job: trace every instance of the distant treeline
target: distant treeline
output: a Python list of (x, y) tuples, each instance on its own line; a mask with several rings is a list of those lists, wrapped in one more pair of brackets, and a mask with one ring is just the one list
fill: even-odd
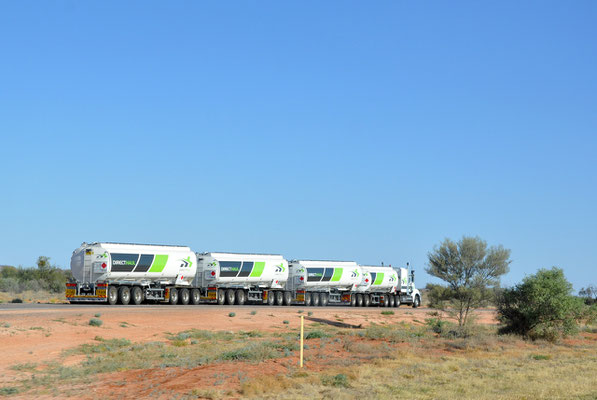
[(0, 270), (0, 292), (20, 293), (27, 290), (38, 291), (60, 292), (64, 291), (66, 281), (72, 277), (70, 271), (63, 270), (54, 265), (50, 265), (49, 257), (40, 256), (37, 261), (37, 267), (22, 268), (24, 267), (3, 266)]

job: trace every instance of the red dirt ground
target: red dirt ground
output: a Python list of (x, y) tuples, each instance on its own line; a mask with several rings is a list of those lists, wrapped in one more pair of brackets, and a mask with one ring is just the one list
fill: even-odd
[[(241, 330), (282, 331), (298, 327), (300, 320), (297, 307), (216, 307), (204, 306), (180, 308), (164, 306), (126, 308), (100, 306), (46, 310), (0, 310), (0, 386), (5, 386), (23, 378), (23, 372), (9, 369), (16, 364), (31, 363), (44, 364), (59, 359), (63, 351), (94, 340), (97, 335), (106, 338), (127, 338), (134, 342), (163, 341), (167, 332), (175, 333), (189, 329), (237, 331)], [(189, 369), (176, 368), (143, 370), (119, 372), (117, 381), (111, 373), (99, 378), (102, 384), (94, 385), (87, 393), (91, 398), (102, 393), (111, 393), (124, 398), (129, 394), (136, 393), (135, 397), (160, 396), (154, 392), (155, 388), (183, 393), (195, 388), (209, 388), (223, 381), (228, 389), (238, 389), (241, 379), (267, 374), (274, 375), (287, 370), (287, 365), (296, 365), (298, 361), (291, 357), (261, 363), (257, 366), (249, 363), (220, 363)], [(330, 323), (348, 324), (356, 327), (376, 323), (394, 323), (403, 321), (422, 325), (430, 309), (394, 308), (395, 315), (381, 315), (382, 308), (357, 309), (328, 307), (324, 308), (304, 308), (305, 312), (312, 311), (313, 317), (305, 317), (305, 325), (324, 320)], [(484, 324), (496, 324), (495, 313), (490, 310), (479, 311), (477, 322)], [(341, 355), (337, 344), (326, 346), (325, 353), (316, 355), (333, 362), (335, 352)], [(101, 312), (102, 327), (89, 326), (89, 320)], [(72, 355), (63, 364), (75, 365), (86, 357)], [(234, 319), (228, 316), (229, 312), (236, 312)], [(256, 315), (249, 314), (254, 310), (258, 311)], [(283, 324), (284, 319), (291, 323)]]

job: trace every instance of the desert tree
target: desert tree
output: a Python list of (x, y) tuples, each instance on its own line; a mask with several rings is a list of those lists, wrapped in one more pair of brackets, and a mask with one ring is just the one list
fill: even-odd
[(584, 299), (584, 300), (587, 305), (591, 305), (592, 304), (597, 303), (597, 286), (593, 285), (590, 285), (585, 288), (581, 288), (579, 292), (579, 296)]
[(501, 276), (508, 272), (510, 262), (510, 250), (500, 245), (488, 247), (487, 242), (478, 237), (470, 237), (464, 236), (457, 242), (447, 239), (428, 253), (428, 262), (427, 273), (444, 281), (446, 285), (442, 287), (435, 287), (435, 292), (439, 295), (436, 303), (455, 317), (460, 327), (464, 327), (467, 323), (472, 310), (486, 305), (492, 298)]

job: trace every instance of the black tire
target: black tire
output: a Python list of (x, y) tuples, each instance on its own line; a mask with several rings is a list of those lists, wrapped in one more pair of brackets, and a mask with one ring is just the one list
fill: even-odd
[(273, 306), (275, 303), (275, 292), (270, 290), (271, 291), (268, 291), (267, 299), (267, 303), (269, 306)]
[(307, 292), (305, 294), (305, 306), (311, 306), (312, 304), (312, 298), (311, 293)]
[(312, 293), (312, 305), (316, 307), (317, 306), (319, 306), (319, 300), (320, 302), (319, 294), (317, 293)]
[(356, 307), (357, 305), (357, 297), (354, 293), (353, 295), (352, 293), (350, 303), (352, 307)]
[(363, 297), (363, 306), (365, 307), (369, 307), (371, 303), (370, 296), (367, 294), (366, 293)]
[(320, 293), (320, 306), (324, 307), (327, 306), (328, 302), (328, 298), (327, 293)]
[(386, 294), (383, 297), (384, 302), (383, 306), (385, 307), (389, 307), (390, 306), (390, 302), (389, 299), (390, 295)]
[(118, 299), (118, 287), (116, 286), (109, 286), (108, 289), (107, 298), (109, 306), (110, 305), (114, 305), (117, 303)]
[(190, 301), (190, 294), (188, 289), (184, 288), (185, 289), (181, 289), (179, 294), (180, 298), (180, 301), (182, 305), (188, 305)]
[(130, 303), (131, 297), (130, 291), (129, 287), (125, 286), (121, 286), (118, 291), (118, 297), (120, 304), (124, 305), (128, 305)]
[(231, 289), (228, 289), (226, 292), (226, 304), (230, 305), (234, 305), (235, 303), (235, 291)]
[(224, 305), (226, 301), (226, 290), (224, 289), (218, 289), (217, 292), (217, 301), (218, 305)]
[(191, 290), (191, 295), (190, 293), (191, 298), (191, 302), (193, 305), (197, 305), (200, 303), (201, 299), (200, 292), (197, 288)]
[(394, 307), (395, 305), (395, 299), (393, 295), (388, 295), (388, 298), (389, 302), (388, 307)]
[(292, 304), (292, 296), (291, 292), (287, 291), (285, 291), (283, 295), (284, 295), (284, 305), (289, 306)]
[(362, 294), (358, 294), (356, 295), (357, 299), (357, 305), (358, 307), (362, 307), (363, 305), (363, 296)]
[(420, 299), (419, 295), (416, 295), (414, 300), (413, 303), (412, 307), (414, 308), (418, 308), (420, 305)]
[(284, 295), (282, 291), (276, 291), (275, 294), (276, 305), (278, 306), (282, 306), (284, 303)]
[(136, 286), (134, 288), (133, 286), (131, 293), (131, 297), (133, 304), (138, 305), (142, 303), (144, 299), (142, 287)]
[(169, 292), (169, 304), (174, 305), (176, 305), (178, 302), (179, 298), (179, 294), (177, 289), (175, 288), (170, 288)]
[(239, 305), (244, 305), (246, 301), (246, 296), (244, 290), (240, 289), (239, 288), (236, 292), (236, 304)]
[(395, 295), (395, 300), (394, 307), (396, 308), (400, 307), (400, 297), (399, 295)]

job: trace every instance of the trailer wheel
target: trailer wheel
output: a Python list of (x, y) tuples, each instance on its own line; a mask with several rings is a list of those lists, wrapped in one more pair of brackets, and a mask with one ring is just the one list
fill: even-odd
[(131, 299), (130, 290), (127, 286), (121, 286), (119, 289), (118, 294), (119, 300), (122, 305), (128, 305)]
[(357, 294), (357, 301), (356, 299), (357, 305), (358, 307), (362, 307), (364, 303), (363, 296), (362, 294)]
[(285, 291), (283, 295), (284, 297), (284, 305), (289, 306), (292, 304), (292, 296), (291, 292), (287, 291)]
[(175, 288), (171, 288), (170, 287), (169, 304), (174, 305), (175, 305), (178, 303), (179, 297), (178, 290)]
[(143, 292), (141, 288), (142, 287), (136, 286), (132, 288), (131, 294), (132, 300), (135, 305), (138, 305), (142, 303), (144, 299)]
[(352, 293), (350, 303), (352, 307), (356, 307), (357, 303), (357, 297), (354, 293), (353, 295)]
[(327, 294), (325, 293), (320, 293), (320, 298), (319, 305), (323, 307), (326, 306), (327, 306), (328, 300)]
[(108, 304), (113, 305), (114, 305), (117, 303), (118, 299), (118, 288), (115, 286), (109, 286), (108, 291)]
[(191, 290), (191, 301), (193, 305), (198, 305), (200, 302), (200, 294), (199, 290), (195, 288)]
[(384, 307), (389, 307), (390, 305), (390, 303), (389, 299), (390, 295), (386, 294), (385, 294), (383, 298), (384, 300)]
[(390, 294), (389, 296), (388, 294), (388, 307), (394, 307), (395, 305), (395, 300), (394, 296)]
[(276, 291), (275, 293), (276, 305), (281, 306), (284, 304), (284, 295), (282, 291)]
[(180, 300), (182, 305), (188, 305), (190, 301), (190, 294), (187, 288), (184, 289), (180, 290)]
[(414, 300), (413, 305), (412, 307), (414, 308), (418, 308), (420, 305), (420, 299), (419, 295), (416, 295)]
[(364, 307), (369, 307), (371, 303), (370, 295), (366, 294), (363, 297), (363, 303)]
[(239, 305), (244, 305), (246, 300), (246, 298), (244, 290), (240, 289), (239, 288), (236, 292), (236, 304)]
[(226, 301), (226, 291), (223, 289), (218, 289), (217, 292), (217, 301), (219, 305), (224, 305)]
[(226, 292), (226, 301), (228, 305), (234, 305), (235, 301), (235, 294), (234, 290), (230, 289), (229, 288)]
[(273, 306), (275, 303), (275, 292), (269, 290), (267, 296), (267, 303), (269, 306)]
[(312, 304), (312, 298), (311, 293), (307, 292), (305, 294), (305, 306), (311, 306)]
[(316, 307), (319, 306), (319, 300), (320, 302), (319, 294), (317, 293), (312, 293), (312, 305)]
[(394, 306), (395, 307), (397, 308), (400, 307), (400, 297), (399, 295), (395, 295), (394, 298), (395, 299)]

